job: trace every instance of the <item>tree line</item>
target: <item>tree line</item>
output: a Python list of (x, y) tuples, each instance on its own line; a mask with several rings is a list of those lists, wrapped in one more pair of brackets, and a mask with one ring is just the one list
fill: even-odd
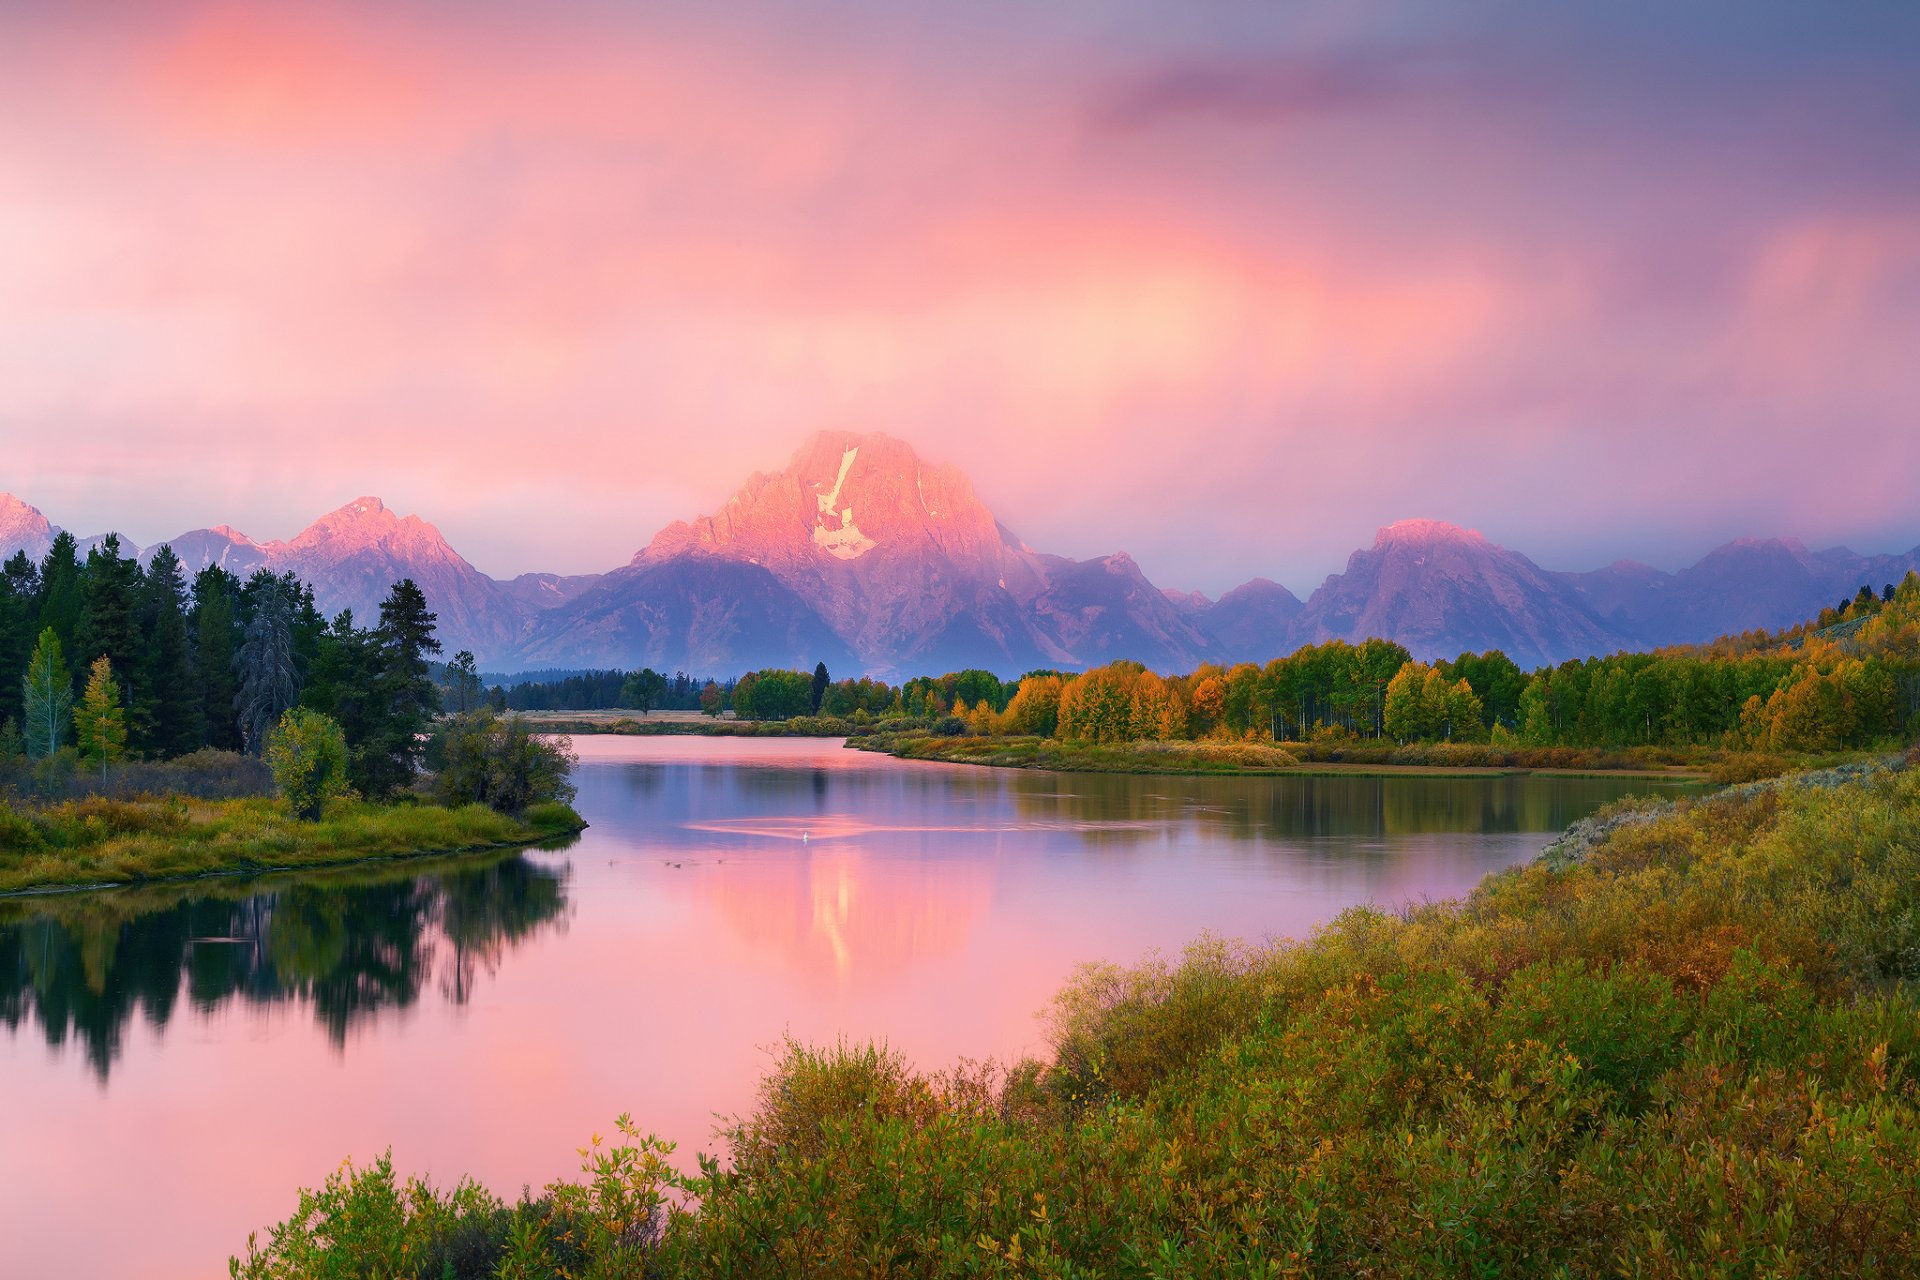
[(1756, 751), (1817, 752), (1877, 746), (1920, 738), (1920, 574), (1860, 592), (1806, 622), (1778, 632), (1751, 632), (1697, 645), (1579, 659), (1528, 672), (1499, 649), (1424, 663), (1399, 644), (1377, 639), (1309, 644), (1268, 664), (1203, 665), (1189, 674), (1163, 676), (1127, 660), (1079, 673), (1039, 670), (1009, 682), (981, 669), (914, 678), (897, 687), (870, 680), (825, 682), (825, 672), (762, 670), (737, 683), (730, 703), (741, 716), (768, 719), (814, 714), (929, 724), (941, 733), (1036, 736), (1086, 742), (1223, 738), (1305, 742), (1316, 739), (1490, 742), (1512, 746), (1593, 748), (1713, 746)]
[(70, 752), (102, 768), (124, 755), (164, 760), (208, 749), (264, 755), (272, 732), (294, 707), (326, 715), (344, 734), (344, 779), (367, 798), (390, 796), (417, 775), (425, 734), (443, 701), (428, 664), (441, 647), (424, 595), (410, 579), (394, 583), (372, 626), (360, 627), (349, 610), (328, 621), (315, 605), (312, 589), (294, 576), (261, 569), (244, 579), (211, 565), (188, 577), (170, 547), (161, 546), (144, 568), (110, 535), (80, 557), (75, 539), (63, 531), (37, 565), (22, 551), (0, 566), (0, 757), (58, 758)]

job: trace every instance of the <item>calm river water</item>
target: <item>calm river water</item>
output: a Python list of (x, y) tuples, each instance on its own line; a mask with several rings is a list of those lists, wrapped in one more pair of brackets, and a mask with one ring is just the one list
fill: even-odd
[(390, 1147), (400, 1170), (474, 1175), (506, 1197), (575, 1169), (574, 1148), (625, 1111), (690, 1152), (710, 1148), (715, 1114), (745, 1110), (780, 1040), (884, 1039), (923, 1065), (1044, 1051), (1036, 1013), (1079, 962), (1176, 950), (1202, 931), (1249, 938), (1302, 934), (1349, 906), (1458, 896), (1489, 872), (1532, 857), (1556, 829), (1646, 782), (1563, 778), (1287, 778), (1236, 780), (1043, 774), (896, 761), (812, 739), (580, 738), (579, 808), (593, 826), (569, 849), (460, 862), (0, 902), (0, 1270), (11, 1276), (224, 1276), (225, 1259), (349, 1156), (363, 1161)]

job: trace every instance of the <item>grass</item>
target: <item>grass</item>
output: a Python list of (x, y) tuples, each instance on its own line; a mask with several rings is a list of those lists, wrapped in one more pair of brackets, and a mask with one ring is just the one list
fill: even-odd
[(1644, 750), (1608, 751), (1562, 748), (1535, 749), (1496, 747), (1483, 744), (1282, 744), (1210, 739), (1099, 744), (1034, 737), (954, 736), (883, 731), (848, 740), (850, 746), (911, 759), (1060, 771), (1159, 774), (1268, 774), (1297, 771), (1358, 775), (1483, 775), (1526, 772), (1604, 776), (1634, 774), (1744, 782), (1781, 775), (1798, 768), (1838, 763), (1842, 758), (1803, 759), (1701, 750), (1678, 752)]
[(22, 810), (0, 803), (0, 894), (50, 888), (133, 883), (216, 873), (245, 873), (529, 844), (582, 829), (580, 817), (566, 805), (536, 805), (519, 819), (476, 804), (455, 808), (413, 803), (378, 805), (356, 802), (339, 806), (318, 824), (293, 821), (277, 802), (262, 798), (215, 800), (151, 796), (131, 799), (89, 798)]
[(877, 735), (849, 740), (849, 745), (909, 759), (1078, 772), (1202, 774), (1269, 774), (1294, 770), (1301, 762), (1292, 752), (1260, 743), (1205, 741), (1138, 742), (1121, 744), (1074, 743), (1035, 737), (951, 737), (920, 735)]
[[(394, 1276), (624, 1274), (672, 1277), (894, 1276), (952, 1277), (1741, 1276), (1914, 1276), (1920, 1256), (1920, 768), (1822, 787), (1791, 785), (1681, 801), (1648, 822), (1622, 826), (1568, 866), (1531, 865), (1491, 878), (1465, 901), (1386, 913), (1354, 909), (1308, 941), (1258, 947), (1203, 938), (1179, 961), (1085, 968), (1053, 1004), (1049, 1060), (921, 1073), (881, 1047), (788, 1048), (751, 1113), (730, 1128), (730, 1158), (678, 1175), (638, 1136), (586, 1152), (582, 1178), (510, 1207), (467, 1182), (451, 1193), (397, 1180), (389, 1164), (342, 1171), (234, 1268), (244, 1278), (345, 1274), (372, 1258)], [(600, 1245), (583, 1259), (574, 1209), (600, 1205)]]

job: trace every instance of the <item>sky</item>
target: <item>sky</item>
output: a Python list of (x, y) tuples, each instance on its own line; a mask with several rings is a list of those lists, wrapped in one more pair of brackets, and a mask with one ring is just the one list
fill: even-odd
[(1920, 5), (1848, 3), (1426, 4), (1113, 0), (734, 3), (493, 0), (234, 4), (0, 0), (0, 483), (77, 532), (117, 527), (142, 544), (216, 522), (272, 539), (363, 493), (431, 520), (485, 572), (592, 571), (622, 563), (668, 521), (715, 509), (753, 470), (777, 468), (816, 429), (882, 430), (966, 471), (1001, 519), (1037, 549), (1083, 557), (1125, 548), (1159, 584), (1216, 591), (1259, 574), (1306, 592), (1393, 519), (1430, 516), (1471, 526), (1553, 568), (1586, 569), (1625, 556), (1672, 568), (1735, 535), (1782, 535), (1885, 552), (1920, 540)]

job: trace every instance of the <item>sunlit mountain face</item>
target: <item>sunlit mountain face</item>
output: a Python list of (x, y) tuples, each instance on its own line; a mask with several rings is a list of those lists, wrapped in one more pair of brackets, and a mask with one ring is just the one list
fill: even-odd
[[(964, 3), (625, 6), (590, 0), (491, 0), (449, 21), (423, 7), (351, 0), (320, 6), (177, 1), (159, 6), (5, 5), (0, 13), (0, 154), (7, 157), (0, 265), (0, 483), (68, 526), (146, 544), (220, 521), (265, 542), (363, 492), (429, 518), (490, 577), (593, 574), (623, 563), (658, 530), (706, 511), (820, 427), (892, 434), (970, 477), (973, 492), (1032, 549), (1086, 563), (1125, 549), (1152, 583), (1215, 596), (1258, 576), (1306, 596), (1378, 527), (1418, 514), (1477, 528), (1548, 569), (1588, 570), (1624, 557), (1671, 572), (1737, 535), (1898, 550), (1917, 540), (1920, 169), (1900, 162), (1920, 110), (1920, 18), (1911, 7), (1623, 3), (1492, 8), (1437, 4), (1024, 5), (985, 21)], [(904, 554), (877, 446), (864, 446), (835, 495), (843, 447), (806, 458), (795, 511), (823, 568)], [(854, 586), (814, 606), (857, 658), (913, 645), (1098, 646), (1103, 627), (1070, 635), (970, 598), (962, 630), (884, 599), (867, 634), (836, 620)], [(956, 521), (942, 550), (1000, 558), (991, 527)], [(673, 579), (674, 614), (717, 607), (697, 582)], [(1142, 615), (1170, 661), (1192, 638)], [(631, 631), (664, 646), (668, 616)]]
[[(1124, 550), (1082, 561), (1035, 550), (982, 501), (967, 474), (885, 434), (814, 434), (780, 469), (758, 472), (709, 514), (667, 525), (624, 564), (598, 575), (528, 574), (500, 582), (458, 553), (434, 525), (364, 496), (322, 517), (290, 539), (259, 542), (223, 524), (172, 539), (186, 573), (214, 563), (242, 575), (263, 567), (311, 582), (321, 610), (370, 620), (394, 580), (411, 577), (425, 590), (447, 652), (471, 648), (490, 669), (647, 666), (722, 677), (772, 664), (899, 676), (981, 667), (1012, 675), (1039, 668), (1076, 669), (1126, 657), (1171, 672), (1210, 662), (1266, 661), (1310, 642), (1386, 637), (1426, 659), (1499, 648), (1527, 667), (1635, 647), (1708, 641), (1722, 634), (1790, 625), (1866, 585), (1876, 589), (1920, 565), (1920, 551), (1864, 556), (1842, 547), (1815, 552), (1792, 540), (1736, 540), (1676, 574), (1624, 560), (1587, 573), (1548, 569), (1472, 530), (1432, 518), (1396, 521), (1302, 599), (1264, 577), (1213, 597), (1155, 585)], [(43, 554), (57, 527), (21, 499), (0, 495), (0, 554)]]

